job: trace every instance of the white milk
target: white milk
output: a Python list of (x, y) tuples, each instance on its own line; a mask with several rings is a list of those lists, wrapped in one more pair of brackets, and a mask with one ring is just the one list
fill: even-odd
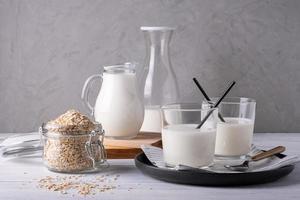
[(95, 105), (95, 120), (101, 123), (105, 131), (105, 136), (118, 138), (123, 139), (135, 137), (138, 133), (143, 121), (144, 109), (142, 101), (137, 93), (136, 78), (134, 73), (104, 73), (102, 86)]
[(253, 135), (254, 123), (252, 120), (243, 118), (224, 118), (226, 122), (218, 122), (217, 127), (216, 144), (215, 149), (215, 153), (216, 155), (225, 156), (239, 156), (248, 154), (250, 151)]
[(161, 117), (161, 109), (159, 108), (147, 108), (146, 106), (145, 111), (144, 120), (141, 128), (141, 132), (145, 132), (160, 133), (162, 128), (161, 126), (162, 122)]
[[(141, 132), (148, 132), (157, 133), (161, 133), (162, 129), (162, 114), (160, 106), (145, 106), (145, 112), (143, 124), (141, 128)], [(181, 118), (182, 120), (181, 114), (177, 112), (165, 112), (164, 120), (168, 123), (171, 124), (175, 124), (180, 121), (182, 121)], [(179, 109), (180, 107), (178, 104), (177, 108)], [(175, 104), (173, 107), (175, 108)]]
[(163, 150), (164, 156), (164, 160), (167, 164), (172, 165), (176, 165), (180, 164), (189, 166), (194, 167), (208, 166), (213, 162), (215, 143), (216, 129), (210, 129), (202, 130), (196, 129), (197, 125), (195, 124), (180, 124), (178, 125), (172, 125), (164, 127), (162, 131)]

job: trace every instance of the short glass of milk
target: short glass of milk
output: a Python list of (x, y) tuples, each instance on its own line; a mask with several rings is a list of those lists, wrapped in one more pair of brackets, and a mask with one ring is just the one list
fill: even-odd
[[(215, 149), (215, 155), (217, 159), (238, 159), (245, 158), (250, 151), (252, 142), (254, 126), (255, 116), (256, 101), (253, 99), (242, 97), (229, 97), (224, 99), (218, 107), (219, 117), (217, 125), (217, 129)], [(205, 108), (209, 107), (218, 99), (213, 97), (211, 102), (203, 102), (202, 107)], [(224, 122), (220, 119), (222, 118), (226, 121)]]
[[(173, 166), (182, 165), (199, 168), (210, 166), (213, 162), (214, 158), (214, 154), (216, 134), (216, 129), (218, 113), (217, 108), (207, 108), (201, 109), (201, 104), (185, 103), (179, 104), (170, 104), (162, 107), (162, 132), (163, 154), (165, 163), (169, 166)], [(211, 113), (210, 117), (204, 123), (201, 128), (197, 128), (201, 121), (209, 111)]]

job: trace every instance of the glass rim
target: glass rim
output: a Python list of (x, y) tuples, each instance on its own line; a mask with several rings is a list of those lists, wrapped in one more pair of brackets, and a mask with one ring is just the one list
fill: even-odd
[[(91, 130), (83, 130), (86, 128), (82, 126), (77, 126), (65, 125), (61, 125), (45, 123), (42, 124), (39, 129), (39, 133), (47, 137), (51, 136), (52, 137), (77, 137), (88, 136), (96, 134), (96, 135), (99, 134), (105, 133), (102, 131), (104, 131), (101, 124), (96, 122), (94, 124), (95, 126), (96, 127)], [(70, 128), (75, 128), (73, 129), (67, 130)]]
[(112, 74), (119, 73), (135, 73), (136, 69), (135, 71), (136, 65), (139, 63), (135, 62), (125, 62), (127, 63), (117, 64), (113, 65), (103, 66), (104, 70), (104, 73), (108, 73)]
[[(99, 131), (95, 132), (97, 131), (93, 131), (87, 132), (89, 131), (84, 132), (80, 132), (82, 133), (76, 135), (74, 134), (75, 135), (69, 134), (62, 134), (59, 132), (55, 132), (47, 131), (49, 132), (40, 133), (43, 137), (48, 138), (57, 139), (74, 138), (92, 137), (98, 137), (102, 135), (102, 132)], [(93, 132), (95, 133), (92, 133)]]
[(142, 26), (141, 25), (140, 30), (145, 31), (173, 31), (177, 28), (174, 27), (164, 26)]
[[(164, 112), (164, 110), (179, 111), (181, 111), (188, 112), (186, 111), (193, 112), (210, 111), (211, 111), (219, 109), (217, 108), (202, 108), (202, 104), (198, 103), (191, 103), (188, 102), (184, 103), (175, 103), (163, 105), (161, 108)], [(195, 106), (197, 107), (187, 108), (179, 108), (177, 107), (181, 105), (188, 105)]]
[[(244, 97), (225, 97), (220, 104), (255, 104), (256, 102), (256, 100), (252, 98)], [(203, 104), (205, 102), (209, 104), (213, 104), (218, 99), (220, 98), (218, 97), (214, 97), (210, 98), (211, 100), (212, 101), (203, 100)]]

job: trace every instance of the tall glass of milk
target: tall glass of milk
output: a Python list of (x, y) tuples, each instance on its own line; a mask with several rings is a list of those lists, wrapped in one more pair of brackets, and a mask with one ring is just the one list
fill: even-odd
[[(228, 97), (223, 100), (219, 106), (218, 111), (225, 121), (226, 122), (222, 122), (219, 118), (217, 125), (217, 130), (215, 150), (215, 156), (220, 159), (239, 159), (246, 156), (250, 151), (252, 142), (254, 126), (256, 101), (253, 99), (241, 97)], [(211, 103), (216, 101), (216, 98), (212, 98), (212, 102), (203, 102), (202, 107), (210, 107)]]
[[(205, 167), (210, 165), (213, 163), (215, 146), (217, 115), (217, 108), (207, 108), (201, 109), (201, 104), (184, 103), (186, 104), (170, 104), (162, 107), (162, 132), (163, 154), (165, 163), (170, 166), (183, 165), (194, 167)], [(201, 128), (197, 128), (201, 121), (208, 112), (213, 112), (205, 122)]]

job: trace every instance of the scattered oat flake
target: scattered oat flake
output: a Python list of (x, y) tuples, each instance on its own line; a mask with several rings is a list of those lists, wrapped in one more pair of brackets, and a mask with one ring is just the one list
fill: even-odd
[[(69, 176), (57, 176), (55, 177), (47, 176), (43, 178), (38, 181), (38, 188), (44, 189), (48, 191), (58, 192), (61, 194), (65, 195), (70, 193), (73, 197), (75, 192), (76, 193), (83, 196), (91, 195), (95, 195), (98, 193), (96, 192), (101, 193), (111, 191), (117, 188), (113, 183), (115, 183), (113, 181), (106, 179), (102, 178), (105, 176), (97, 176), (96, 178), (87, 180), (84, 176), (80, 175), (71, 175)], [(106, 174), (105, 177), (109, 177), (112, 175)]]

